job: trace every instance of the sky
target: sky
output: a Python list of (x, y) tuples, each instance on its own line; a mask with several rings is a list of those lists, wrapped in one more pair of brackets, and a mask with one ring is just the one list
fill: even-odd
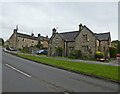
[(116, 2), (3, 2), (1, 3), (0, 4), (0, 10), (2, 10), (2, 13), (0, 13), (0, 23), (2, 24), (0, 29), (2, 36), (3, 39), (5, 40), (9, 39), (9, 38), (13, 32), (13, 30), (16, 26), (17, 24), (19, 29), (18, 32), (27, 34), (31, 35), (32, 32), (36, 37), (39, 32), (42, 36), (44, 36), (48, 35), (50, 38), (52, 34), (52, 30), (54, 27), (57, 28), (57, 32), (64, 32), (78, 30), (79, 28), (79, 24), (81, 23), (86, 26), (95, 33), (99, 33), (110, 32), (111, 34), (111, 39), (113, 40), (117, 40), (118, 38), (118, 3)]

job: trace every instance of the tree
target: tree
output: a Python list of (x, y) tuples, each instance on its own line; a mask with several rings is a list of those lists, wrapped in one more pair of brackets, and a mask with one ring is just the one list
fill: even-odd
[(111, 46), (116, 48), (117, 49), (117, 53), (120, 53), (120, 41), (119, 40), (115, 40), (111, 42)]
[(0, 40), (0, 45), (4, 45), (4, 41), (1, 37)]
[(110, 55), (111, 58), (116, 58), (117, 48), (115, 47), (109, 47)]
[(120, 40), (117, 45), (117, 53), (120, 53)]
[(4, 45), (4, 40), (2, 38), (2, 45)]

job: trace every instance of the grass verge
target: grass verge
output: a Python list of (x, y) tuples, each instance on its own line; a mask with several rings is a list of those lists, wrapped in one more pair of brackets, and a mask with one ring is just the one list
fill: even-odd
[(56, 67), (60, 68), (74, 72), (80, 73), (96, 77), (101, 78), (108, 80), (109, 80), (113, 81), (118, 82), (120, 83), (120, 74), (118, 72), (118, 68), (120, 68), (119, 66), (111, 66), (99, 64), (91, 64), (80, 62), (74, 62), (63, 60), (57, 60), (53, 58), (43, 57), (31, 55), (20, 54), (16, 54), (17, 56), (28, 59), (33, 61), (37, 61), (36, 62), (45, 64)]

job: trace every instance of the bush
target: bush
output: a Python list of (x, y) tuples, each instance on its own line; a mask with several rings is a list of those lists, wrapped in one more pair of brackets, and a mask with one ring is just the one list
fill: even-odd
[(104, 53), (103, 53), (99, 51), (98, 50), (95, 54), (95, 59), (99, 58), (99, 59), (104, 57)]
[(63, 48), (61, 47), (57, 47), (56, 50), (56, 55), (58, 56), (62, 56), (63, 50)]
[(82, 56), (81, 50), (73, 50), (75, 51), (71, 52), (69, 58), (78, 59), (80, 59)]
[(26, 46), (22, 48), (24, 49), (21, 50), (21, 52), (26, 53), (31, 53), (29, 49), (30, 49), (30, 48)]
[(117, 48), (115, 47), (109, 47), (110, 55), (111, 58), (116, 58)]

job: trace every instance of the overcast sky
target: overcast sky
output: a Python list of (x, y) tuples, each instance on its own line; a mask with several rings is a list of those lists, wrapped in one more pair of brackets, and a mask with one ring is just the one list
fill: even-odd
[(2, 22), (2, 32), (2, 37), (6, 40), (10, 37), (13, 32), (13, 30), (17, 24), (19, 28), (19, 32), (31, 35), (31, 33), (34, 33), (36, 37), (38, 33), (39, 33), (44, 36), (48, 35), (50, 38), (52, 33), (51, 29), (55, 27), (59, 28), (56, 30), (59, 32), (78, 30), (78, 26), (81, 22), (84, 26), (85, 25), (95, 33), (99, 33), (110, 32), (111, 34), (112, 40), (117, 40), (118, 38), (118, 3), (116, 2), (101, 2), (103, 3), (95, 2), (75, 2), (77, 3), (69, 2), (33, 2), (26, 2), (13, 3), (11, 2), (7, 3), (5, 2), (1, 4), (2, 6), (2, 12), (0, 15), (0, 22)]

